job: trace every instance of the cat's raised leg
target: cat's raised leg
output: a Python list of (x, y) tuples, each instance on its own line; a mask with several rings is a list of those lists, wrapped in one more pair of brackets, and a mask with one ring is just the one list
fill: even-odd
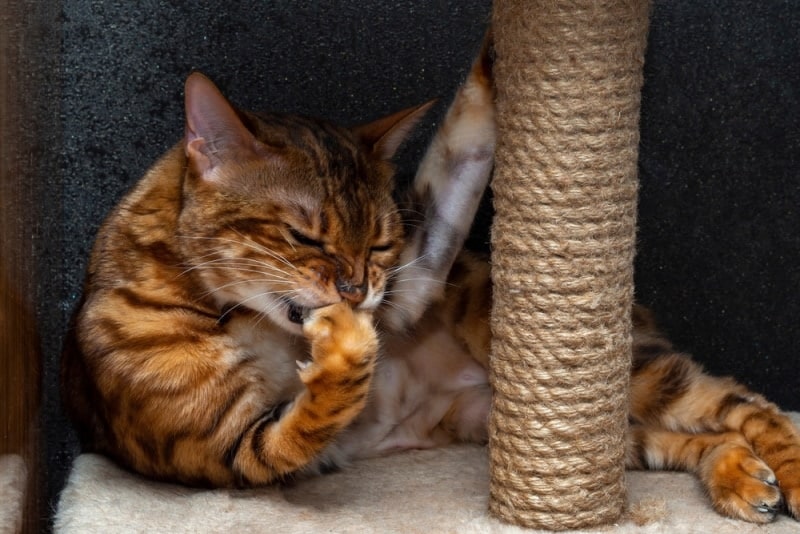
[(343, 302), (315, 310), (304, 322), (303, 331), (311, 345), (311, 361), (298, 364), (300, 377), (306, 388), (277, 416), (267, 416), (253, 424), (242, 439), (233, 466), (250, 484), (267, 482), (305, 468), (319, 460), (318, 456), (361, 411), (366, 402), (373, 373), (378, 346), (377, 338), (370, 313), (352, 310), (348, 304)]
[(398, 331), (416, 323), (432, 302), (442, 298), (449, 272), (467, 237), (492, 171), (495, 141), (494, 95), (491, 77), (491, 36), (486, 37), (481, 54), (473, 65), (465, 82), (459, 89), (442, 123), (423, 158), (415, 178), (407, 211), (413, 212), (415, 216), (410, 218), (409, 225), (413, 227), (387, 295), (388, 304), (382, 311), (381, 320), (383, 325)]
[(637, 334), (634, 338), (635, 363), (631, 386), (631, 418), (640, 425), (632, 432), (631, 457), (634, 465), (644, 462), (644, 466), (684, 468), (697, 471), (720, 512), (758, 522), (772, 520), (781, 493), (790, 515), (800, 519), (800, 434), (789, 418), (773, 404), (730, 379), (714, 377), (704, 373), (701, 367), (684, 355), (675, 353), (667, 341), (651, 331)]

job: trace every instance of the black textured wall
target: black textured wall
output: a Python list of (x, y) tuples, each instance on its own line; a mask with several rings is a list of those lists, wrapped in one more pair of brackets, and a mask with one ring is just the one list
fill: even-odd
[(656, 2), (650, 36), (643, 93), (640, 156), (640, 225), (636, 283), (638, 299), (656, 310), (671, 337), (715, 373), (730, 374), (789, 409), (800, 410), (800, 206), (800, 4), (790, 1), (754, 1), (732, 0), (698, 2), (690, 1)]
[[(78, 298), (86, 258), (95, 231), (105, 213), (161, 152), (182, 136), (182, 82), (189, 71), (199, 68), (215, 80), (238, 106), (309, 113), (353, 124), (436, 96), (447, 100), (465, 72), (480, 41), (490, 10), (490, 0), (331, 2), (277, 0), (270, 2), (98, 2), (63, 0), (58, 27), (61, 49), (54, 49), (60, 84), (42, 89), (57, 138), (42, 169), (47, 186), (41, 234), (34, 243), (40, 268), (39, 320), (45, 358), (42, 424), (46, 474), (52, 498), (63, 483), (76, 445), (60, 411), (57, 393), (57, 352), (70, 314)], [(637, 296), (654, 309), (675, 341), (716, 372), (732, 374), (789, 408), (800, 409), (799, 345), (800, 177), (798, 172), (800, 99), (800, 9), (792, 1), (657, 1), (647, 59), (642, 120), (640, 246), (637, 261)], [(410, 174), (432, 125), (431, 121), (400, 156), (403, 173)], [(474, 244), (486, 244), (485, 230), (477, 229)]]

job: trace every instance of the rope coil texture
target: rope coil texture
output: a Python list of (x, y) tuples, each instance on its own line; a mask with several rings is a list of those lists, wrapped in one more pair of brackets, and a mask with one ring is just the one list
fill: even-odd
[(636, 214), (639, 103), (649, 8), (647, 0), (607, 1), (495, 0), (493, 18), (498, 120), (498, 140), (493, 188), (496, 213), (492, 230), (494, 299), (492, 318), (493, 339), (490, 372), (495, 393), (490, 422), (490, 512), (501, 520), (527, 527), (560, 530), (608, 524), (619, 518), (625, 503), (624, 460), (631, 345), (630, 311), (633, 295), (633, 268)]

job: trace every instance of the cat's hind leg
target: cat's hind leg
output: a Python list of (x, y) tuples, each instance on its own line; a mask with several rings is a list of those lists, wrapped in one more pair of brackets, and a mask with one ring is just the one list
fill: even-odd
[(631, 434), (634, 441), (631, 446), (633, 463), (643, 460), (648, 467), (664, 466), (697, 471), (720, 512), (758, 522), (767, 521), (774, 517), (775, 495), (782, 495), (789, 513), (796, 518), (800, 518), (800, 433), (788, 417), (774, 405), (731, 379), (710, 376), (697, 364), (684, 355), (674, 352), (668, 342), (653, 332), (639, 329), (634, 338), (634, 366), (631, 387), (631, 419), (638, 425)]
[(442, 123), (424, 156), (415, 177), (407, 210), (415, 215), (409, 222), (411, 229), (387, 294), (387, 304), (381, 312), (381, 322), (386, 327), (398, 331), (416, 323), (431, 304), (442, 298), (449, 272), (466, 239), (492, 171), (495, 144), (494, 95), (491, 77), (491, 37), (487, 36), (481, 53), (474, 63), (465, 83), (460, 87)]
[(690, 471), (696, 474), (710, 497), (713, 507), (721, 514), (757, 523), (771, 522), (778, 512), (782, 499), (775, 475), (766, 463), (756, 456), (753, 449), (739, 432), (705, 433), (698, 434), (665, 430), (654, 427), (633, 424), (629, 431), (627, 447), (627, 467), (635, 469), (664, 469)]

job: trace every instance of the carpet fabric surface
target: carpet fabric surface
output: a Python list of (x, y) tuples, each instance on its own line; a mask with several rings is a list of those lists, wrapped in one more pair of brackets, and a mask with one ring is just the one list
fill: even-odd
[[(78, 457), (60, 501), (55, 522), (56, 533), (101, 533), (168, 532), (172, 533), (277, 532), (284, 534), (327, 532), (340, 533), (509, 533), (535, 532), (503, 524), (487, 516), (488, 488), (488, 462), (485, 448), (472, 444), (439, 449), (411, 452), (356, 463), (341, 472), (296, 483), (289, 486), (242, 491), (224, 490), (199, 490), (148, 481), (122, 470), (104, 457), (87, 454)], [(627, 472), (629, 510), (619, 524), (584, 532), (637, 533), (787, 534), (800, 532), (800, 523), (784, 516), (765, 527), (719, 516), (712, 509), (697, 480), (690, 474), (667, 472)], [(792, 413), (793, 422), (800, 425), (800, 413)]]
[(22, 511), (24, 506), (27, 471), (22, 457), (15, 454), (0, 455), (0, 534), (14, 534), (20, 530), (22, 522)]

